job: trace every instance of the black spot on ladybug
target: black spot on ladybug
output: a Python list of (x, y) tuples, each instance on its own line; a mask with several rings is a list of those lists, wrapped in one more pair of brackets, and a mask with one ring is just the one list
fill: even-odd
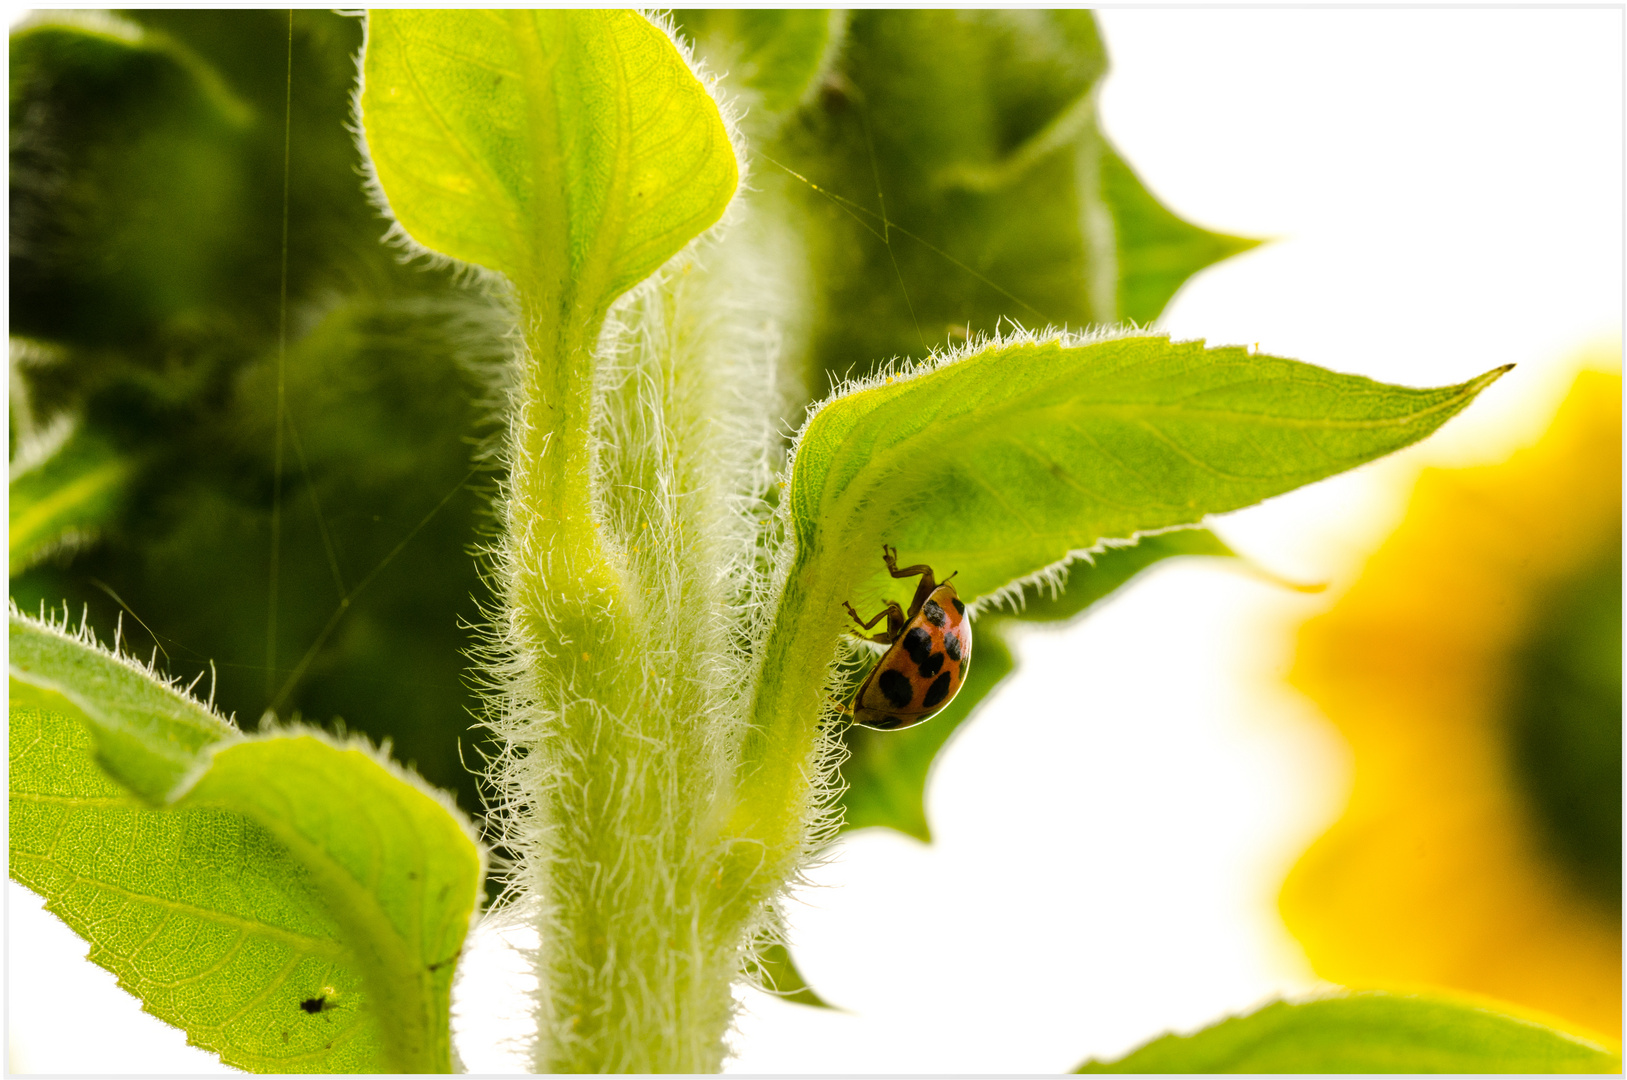
[(951, 597), (951, 601), (959, 614), (964, 615), (965, 611), (965, 604), (957, 597)]
[(903, 647), (915, 664), (919, 665), (925, 662), (933, 647), (932, 635), (922, 627), (918, 626), (911, 629), (902, 640)]
[(942, 667), (944, 660), (944, 652), (935, 652), (927, 660), (918, 666), (920, 677), (929, 679), (938, 674)]
[(932, 684), (925, 693), (922, 704), (926, 709), (934, 708), (944, 700), (948, 695), (952, 679), (951, 673), (943, 672)]
[(921, 615), (927, 622), (934, 626), (941, 627), (945, 625), (947, 620), (946, 613), (936, 602), (929, 600), (921, 608)]
[(895, 670), (889, 669), (879, 675), (878, 684), (884, 696), (896, 707), (902, 707), (909, 704), (913, 696), (913, 689), (908, 678)]
[(300, 1002), (300, 1008), (309, 1014), (316, 1014), (321, 1012), (326, 1008), (328, 1003), (326, 995), (318, 995), (318, 996), (304, 1000)]
[(950, 660), (958, 663), (962, 658), (962, 646), (959, 634), (949, 633), (944, 635), (944, 647)]

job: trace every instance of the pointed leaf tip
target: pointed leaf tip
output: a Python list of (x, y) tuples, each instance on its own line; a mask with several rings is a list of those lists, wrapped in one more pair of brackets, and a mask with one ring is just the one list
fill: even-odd
[(894, 599), (892, 583), (871, 553), (888, 542), (910, 561), (960, 570), (960, 594), (975, 600), (1107, 541), (1199, 522), (1206, 516), (1241, 508), (1375, 459), (1428, 436), (1503, 373), (1501, 368), (1458, 386), (1419, 389), (1390, 385), (1244, 349), (1134, 335), (1089, 342), (1065, 338), (992, 343), (953, 361), (871, 382), (830, 401), (806, 424), (793, 464), (790, 503), (801, 558), (840, 562), (845, 568), (828, 580), (854, 582), (853, 603)]

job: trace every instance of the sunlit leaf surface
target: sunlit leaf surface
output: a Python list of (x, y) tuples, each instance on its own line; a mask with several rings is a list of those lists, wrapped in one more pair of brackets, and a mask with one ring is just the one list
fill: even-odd
[[(450, 1066), (450, 985), (479, 894), (482, 860), (468, 827), (422, 785), (360, 746), (336, 746), (321, 736), (293, 734), (244, 738), (201, 705), (91, 644), (29, 619), (12, 615), (11, 873), (92, 944), (91, 959), (107, 968), (153, 1012), (229, 1063), (257, 1071), (446, 1071)], [(178, 771), (186, 790), (174, 791)]]
[(1193, 1073), (1487, 1073), (1620, 1072), (1621, 1057), (1589, 1043), (1535, 1023), (1454, 1002), (1381, 994), (1359, 994), (1295, 1004), (1278, 1002), (1247, 1016), (1229, 1019), (1190, 1036), (1166, 1035), (1111, 1063), (1086, 1062), (1077, 1072)]
[(9, 621), (9, 653), (12, 680), (63, 696), (94, 730), (103, 766), (112, 778), (149, 803), (163, 804), (184, 791), (208, 748), (240, 738), (238, 731), (192, 697), (159, 681), (134, 663), (97, 648), (55, 626), (12, 612)]
[(362, 114), (375, 167), (396, 218), (417, 241), (438, 252), (500, 271), (524, 289), (556, 295), (568, 279), (583, 293), (571, 299), (602, 309), (718, 219), (735, 189), (736, 162), (715, 106), (658, 28), (632, 11), (511, 10), (377, 11), (366, 61)]
[(896, 546), (905, 563), (927, 562), (944, 575), (958, 571), (957, 588), (965, 598), (980, 598), (1100, 541), (1200, 521), (1205, 515), (1237, 509), (1391, 452), (1426, 436), (1468, 404), (1500, 371), (1454, 386), (1423, 390), (1392, 386), (1238, 348), (1205, 348), (1202, 343), (1136, 336), (1075, 345), (1062, 341), (992, 344), (957, 362), (900, 376), (831, 402), (809, 422), (798, 449), (789, 497), (803, 565), (844, 568), (836, 576), (865, 583), (853, 599), (868, 607), (888, 585), (878, 552), (883, 542)]

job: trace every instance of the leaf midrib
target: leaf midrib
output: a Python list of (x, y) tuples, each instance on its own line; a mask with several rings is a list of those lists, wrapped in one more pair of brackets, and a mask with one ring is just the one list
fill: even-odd
[[(275, 940), (313, 955), (331, 959), (342, 959), (345, 953), (344, 945), (336, 941), (313, 937), (229, 914), (151, 895), (97, 878), (78, 874), (68, 874), (64, 877), (76, 885), (87, 885), (166, 910), (230, 927), (242, 933)], [(62, 865), (51, 855), (20, 851), (14, 848), (10, 852), (12, 858), (20, 858), (49, 866), (60, 871)]]
[[(1036, 410), (1031, 403), (1035, 394), (1025, 395), (990, 409), (986, 426), (993, 429), (987, 438), (1001, 438), (1016, 442), (1015, 438), (1001, 431), (1000, 419), (1042, 411), (1062, 422), (1070, 420), (1110, 419), (1141, 423), (1173, 449), (1180, 450), (1152, 422), (1158, 420), (1183, 420), (1194, 423), (1247, 425), (1252, 428), (1292, 431), (1366, 431), (1413, 426), (1440, 412), (1455, 408), (1474, 395), (1485, 381), (1484, 375), (1440, 400), (1397, 417), (1341, 420), (1291, 417), (1226, 408), (1211, 408), (1176, 402), (1168, 404), (1121, 402), (1066, 402)], [(919, 450), (923, 442), (942, 439), (942, 432), (932, 423), (880, 451), (886, 460), (883, 470), (888, 479), (897, 474), (897, 459)], [(849, 439), (864, 426), (889, 424), (891, 418), (880, 415), (899, 403), (897, 398), (863, 415), (848, 434)], [(842, 502), (851, 483), (834, 494), (834, 503)], [(1253, 479), (1247, 477), (1216, 473), (1231, 479)], [(824, 477), (830, 479), (835, 471), (827, 466)], [(885, 481), (869, 484), (865, 490), (873, 490)], [(1182, 451), (1196, 466), (1204, 464)], [(952, 421), (966, 421), (964, 413)], [(869, 469), (855, 476), (872, 475)]]

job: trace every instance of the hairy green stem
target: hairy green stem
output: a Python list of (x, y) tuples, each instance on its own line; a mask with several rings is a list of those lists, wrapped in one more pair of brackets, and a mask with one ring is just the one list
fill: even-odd
[[(769, 362), (756, 342), (734, 340), (743, 324), (716, 315), (751, 278), (730, 261), (752, 247), (749, 236), (706, 249), (718, 266), (708, 274), (689, 262), (620, 310), (609, 335), (559, 336), (551, 362), (535, 332), (516, 401), (508, 563), (520, 706), (513, 740), (527, 749), (508, 787), (533, 807), (526, 882), (541, 906), (537, 1069), (549, 1071), (717, 1071), (734, 1008), (732, 990), (752, 936), (768, 913), (764, 903), (791, 872), (784, 860), (739, 859), (730, 821), (740, 726), (742, 661), (731, 659), (731, 567), (755, 541), (732, 504), (753, 482), (750, 460), (768, 454), (774, 429), (762, 416), (762, 386), (739, 368)], [(728, 424), (745, 414), (762, 430), (752, 442)]]
[(794, 870), (809, 840), (809, 826), (819, 791), (821, 716), (829, 711), (824, 696), (828, 672), (824, 664), (807, 665), (802, 658), (831, 656), (840, 635), (839, 600), (831, 583), (819, 580), (812, 570), (817, 552), (803, 549), (790, 570), (763, 653), (757, 691), (750, 705), (750, 724), (742, 747), (740, 772), (729, 832), (735, 838), (730, 852), (730, 870), (758, 901), (766, 899)]

